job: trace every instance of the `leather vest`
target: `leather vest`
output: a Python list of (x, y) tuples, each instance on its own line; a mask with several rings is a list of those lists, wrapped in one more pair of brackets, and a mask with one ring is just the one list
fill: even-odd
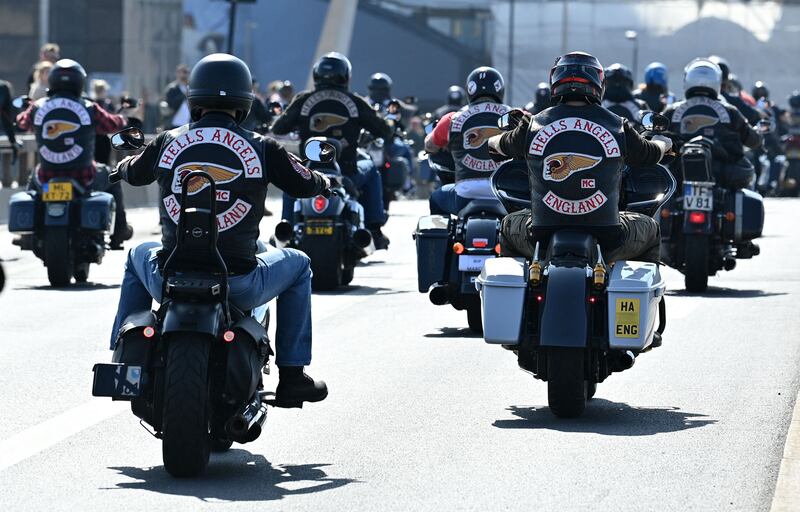
[[(160, 188), (160, 211), (162, 222), (162, 260), (175, 248), (177, 225), (180, 214), (181, 178), (191, 171), (201, 170), (210, 174), (216, 182), (216, 203), (219, 250), (230, 272), (241, 274), (249, 272), (256, 266), (257, 241), (259, 236), (259, 224), (263, 217), (268, 173), (265, 167), (263, 140), (257, 134), (242, 129), (229, 117), (223, 114), (209, 114), (197, 122), (165, 132), (158, 160), (158, 181)], [(189, 185), (187, 201), (198, 200), (192, 204), (201, 207), (207, 203), (208, 183), (204, 180), (195, 177)]]
[(349, 166), (355, 166), (358, 140), (361, 127), (359, 121), (359, 109), (355, 97), (351, 93), (332, 88), (315, 90), (309, 94), (303, 101), (300, 112), (299, 131), (302, 145), (311, 137), (329, 137), (339, 140), (342, 145), (342, 151), (337, 160)]
[(672, 124), (672, 130), (680, 133), (683, 139), (688, 140), (697, 136), (704, 136), (716, 140), (730, 130), (731, 118), (728, 111), (723, 103), (717, 100), (703, 96), (696, 96), (676, 103), (670, 107), (669, 112), (671, 112), (670, 120)]
[(616, 102), (608, 100), (603, 100), (602, 105), (603, 107), (617, 115), (626, 119), (635, 125), (639, 125), (639, 113), (641, 109), (639, 105), (635, 101), (631, 100), (620, 102)]
[(93, 165), (95, 148), (95, 127), (93, 102), (82, 98), (58, 95), (37, 100), (33, 113), (33, 128), (39, 150), (41, 168), (45, 170), (56, 170), (63, 171), (88, 168)]
[(624, 167), (625, 142), (621, 118), (598, 105), (590, 105), (578, 107), (560, 105), (545, 110), (532, 118), (527, 139), (527, 157), (532, 197), (532, 215), (534, 227), (587, 226), (613, 226), (619, 224), (619, 197), (622, 171)]
[(451, 153), (455, 162), (456, 182), (474, 179), (489, 179), (492, 173), (499, 167), (500, 163), (493, 161), (489, 154), (488, 139), (492, 136), (502, 133), (497, 124), (500, 117), (511, 108), (503, 104), (486, 101), (465, 106), (454, 114), (451, 120), (448, 149)]

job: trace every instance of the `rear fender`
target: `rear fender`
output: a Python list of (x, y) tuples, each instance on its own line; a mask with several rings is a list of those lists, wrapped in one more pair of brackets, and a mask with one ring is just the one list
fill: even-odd
[(341, 214), (345, 207), (345, 201), (340, 197), (336, 195), (333, 195), (327, 199), (327, 207), (321, 212), (316, 211), (313, 206), (316, 197), (300, 199), (300, 212), (302, 216), (307, 218), (324, 217), (333, 217), (341, 215)]
[(163, 322), (162, 335), (174, 332), (193, 332), (206, 334), (216, 337), (224, 324), (224, 311), (221, 303), (190, 303), (173, 301), (167, 304)]
[(45, 226), (69, 226), (70, 222), (70, 216), (73, 203), (67, 202), (45, 202), (43, 205), (43, 218)]
[(582, 266), (570, 267), (560, 267), (551, 265), (548, 272), (546, 287), (540, 322), (541, 329), (540, 345), (554, 347), (568, 347), (577, 348), (586, 347), (589, 333), (587, 303), (587, 279), (586, 268)]
[(493, 249), (497, 243), (497, 240), (500, 223), (499, 219), (493, 218), (468, 218), (465, 222), (465, 237), (464, 244), (467, 249), (475, 247), (476, 241), (486, 241), (486, 245), (479, 248)]

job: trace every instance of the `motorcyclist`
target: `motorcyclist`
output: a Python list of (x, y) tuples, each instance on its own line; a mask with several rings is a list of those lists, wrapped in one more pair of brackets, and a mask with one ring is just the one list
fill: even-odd
[[(276, 392), (276, 405), (321, 401), (328, 395), (325, 382), (315, 381), (304, 373), (304, 367), (311, 362), (311, 339), (310, 260), (304, 253), (293, 249), (273, 249), (258, 254), (259, 227), (268, 184), (273, 183), (297, 196), (308, 197), (321, 193), (331, 185), (327, 177), (306, 168), (273, 140), (242, 128), (240, 124), (247, 116), (253, 100), (250, 71), (245, 63), (231, 55), (217, 53), (203, 58), (193, 67), (187, 93), (192, 123), (157, 135), (140, 155), (128, 157), (119, 163), (114, 174), (138, 187), (158, 181), (160, 192), (159, 208), (162, 225), (162, 243), (145, 242), (129, 252), (111, 342), (113, 347), (121, 324), (129, 314), (150, 308), (152, 299), (161, 302), (163, 263), (175, 246), (182, 175), (199, 167), (211, 174), (216, 181), (219, 236), (217, 246), (229, 272), (230, 301), (242, 310), (251, 310), (277, 297), (276, 363), (279, 369), (279, 382)], [(205, 187), (201, 179), (198, 184), (189, 186), (189, 194), (198, 193)]]
[(119, 184), (108, 184), (108, 167), (94, 161), (96, 134), (108, 135), (124, 127), (128, 121), (124, 115), (111, 114), (95, 102), (83, 96), (86, 72), (78, 62), (70, 59), (62, 59), (56, 62), (49, 75), (48, 96), (30, 104), (28, 108), (17, 116), (17, 125), (22, 131), (33, 130), (36, 138), (40, 160), (35, 177), (42, 185), (56, 177), (70, 177), (82, 184), (97, 190), (105, 190), (114, 196), (116, 207), (115, 223), (110, 242), (113, 249), (121, 249), (124, 241), (130, 239), (133, 233), (131, 226), (127, 224), (122, 189)]
[(535, 241), (547, 239), (554, 230), (573, 225), (587, 226), (597, 238), (608, 261), (627, 259), (658, 261), (660, 240), (659, 224), (646, 215), (618, 210), (622, 172), (626, 164), (633, 169), (656, 164), (671, 147), (671, 139), (656, 134), (651, 142), (643, 139), (627, 120), (615, 115), (600, 105), (604, 86), (603, 68), (596, 58), (583, 52), (573, 52), (557, 58), (550, 72), (551, 93), (554, 105), (535, 116), (524, 116), (514, 129), (491, 138), (488, 145), (503, 158), (526, 159), (531, 179), (532, 209), (519, 211), (506, 216), (501, 225), (501, 242), (503, 254), (518, 254), (531, 258)]
[(739, 94), (741, 87), (737, 87), (735, 83), (730, 79), (732, 78), (730, 65), (727, 60), (719, 56), (713, 55), (707, 58), (711, 62), (717, 65), (721, 71), (722, 77), (720, 93), (724, 100), (738, 109), (750, 125), (754, 125), (762, 118), (754, 107), (747, 104)]
[(18, 156), (19, 147), (19, 143), (16, 139), (13, 124), (14, 124), (12, 100), (13, 94), (13, 89), (10, 83), (4, 80), (0, 80), (0, 127), (7, 137), (13, 154), (13, 161), (15, 162)]
[(733, 189), (748, 187), (754, 178), (754, 170), (752, 165), (744, 156), (743, 145), (753, 149), (758, 148), (762, 142), (762, 137), (747, 121), (737, 108), (720, 98), (723, 73), (722, 69), (710, 59), (695, 59), (686, 66), (684, 78), (684, 99), (669, 106), (663, 113), (670, 119), (673, 129), (677, 131), (682, 140), (687, 141), (697, 136), (704, 136), (715, 141), (713, 149), (714, 171), (721, 185)]
[(466, 93), (463, 88), (457, 85), (452, 85), (448, 90), (447, 103), (439, 107), (434, 112), (434, 119), (441, 119), (445, 114), (459, 110), (465, 105), (466, 99)]
[(648, 104), (642, 100), (635, 99), (633, 95), (633, 88), (634, 84), (633, 75), (630, 69), (619, 63), (615, 63), (605, 69), (605, 87), (603, 95), (602, 106), (614, 113), (628, 120), (635, 128), (639, 128), (640, 124), (640, 112), (649, 109)]
[[(768, 85), (762, 81), (757, 81), (751, 90), (752, 96), (756, 103), (756, 108), (765, 114), (770, 128), (768, 132), (764, 134), (764, 142), (760, 152), (765, 154), (769, 163), (769, 176), (765, 184), (759, 187), (762, 191), (769, 192), (777, 187), (783, 165), (784, 153), (781, 143), (781, 137), (787, 133), (787, 128), (785, 120), (785, 112), (770, 100)], [(762, 183), (761, 178), (757, 182)]]
[(501, 132), (497, 126), (498, 119), (510, 109), (503, 103), (505, 88), (502, 75), (496, 69), (486, 66), (477, 68), (470, 73), (467, 79), (468, 105), (457, 111), (444, 116), (425, 140), (425, 149), (430, 153), (436, 153), (443, 150), (451, 152), (455, 165), (455, 183), (446, 184), (431, 194), (429, 201), (431, 214), (455, 215), (473, 199), (495, 199), (489, 178), (499, 165), (491, 159), (486, 142), (490, 136)]
[(545, 82), (540, 82), (537, 87), (535, 94), (534, 100), (525, 105), (525, 110), (530, 113), (535, 115), (547, 108), (551, 106), (550, 103), (551, 97), (549, 84)]
[(669, 91), (668, 84), (668, 72), (667, 68), (663, 63), (657, 62), (652, 62), (645, 68), (644, 79), (644, 87), (639, 88), (634, 94), (634, 98), (646, 102), (650, 110), (657, 112), (662, 112), (667, 105), (672, 103), (675, 99), (673, 94)]
[[(343, 171), (360, 192), (360, 201), (364, 207), (365, 225), (371, 231), (376, 249), (388, 249), (389, 240), (380, 229), (386, 222), (381, 175), (370, 159), (357, 160), (358, 138), (362, 127), (374, 135), (388, 140), (393, 134), (392, 128), (359, 96), (350, 92), (349, 87), (352, 67), (348, 59), (340, 53), (332, 52), (321, 57), (315, 64), (313, 70), (314, 90), (300, 92), (272, 126), (272, 133), (283, 135), (295, 130), (299, 131), (302, 146), (308, 138), (319, 136), (330, 137), (339, 140), (343, 148), (337, 159)], [(283, 219), (292, 222), (294, 201), (290, 195), (284, 193)]]

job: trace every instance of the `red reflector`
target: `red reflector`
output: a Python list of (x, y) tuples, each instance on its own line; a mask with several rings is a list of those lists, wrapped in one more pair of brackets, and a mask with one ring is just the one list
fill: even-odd
[(143, 333), (144, 337), (149, 338), (151, 338), (155, 336), (155, 330), (153, 327), (149, 326), (144, 328)]
[(316, 196), (313, 201), (312, 207), (316, 213), (321, 213), (327, 209), (329, 203), (328, 199), (323, 196)]
[(537, 295), (537, 297), (536, 298), (538, 302), (542, 302), (544, 299), (543, 295)]
[(693, 224), (702, 224), (706, 222), (706, 213), (701, 211), (693, 211), (695, 212), (690, 212), (689, 217), (689, 222)]
[(389, 169), (391, 166), (390, 162), (385, 162), (384, 167), (387, 169)]
[(488, 246), (488, 239), (473, 239), (472, 242), (472, 246), (476, 248), (484, 248)]
[(589, 302), (593, 304), (596, 302), (596, 297), (592, 296), (589, 297)]
[(235, 337), (235, 333), (229, 330), (224, 332), (223, 336), (223, 340), (227, 343), (234, 341)]

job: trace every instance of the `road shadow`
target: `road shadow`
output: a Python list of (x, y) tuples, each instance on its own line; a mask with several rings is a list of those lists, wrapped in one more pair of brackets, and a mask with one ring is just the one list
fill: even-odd
[(496, 420), (492, 426), (503, 429), (543, 429), (577, 433), (589, 433), (613, 436), (646, 436), (664, 433), (677, 432), (713, 424), (718, 421), (701, 414), (685, 412), (677, 407), (636, 407), (623, 403), (596, 398), (589, 401), (583, 416), (573, 419), (563, 419), (555, 417), (547, 406), (526, 407), (512, 406), (507, 409), (517, 418)]
[(78, 283), (63, 287), (54, 287), (49, 285), (27, 286), (19, 286), (12, 288), (15, 290), (47, 290), (70, 291), (83, 291), (92, 290), (115, 289), (121, 288), (119, 283), (111, 284), (88, 282), (85, 283)]
[(768, 292), (757, 289), (736, 289), (724, 287), (709, 287), (706, 291), (698, 293), (692, 292), (685, 290), (669, 290), (665, 293), (670, 296), (681, 297), (698, 297), (721, 298), (754, 298), (787, 295), (787, 292)]
[(445, 327), (439, 328), (439, 332), (425, 334), (424, 337), (429, 338), (482, 338), (481, 334), (474, 333), (470, 328), (464, 328)]
[(330, 464), (313, 464), (273, 466), (264, 456), (251, 453), (247, 450), (235, 449), (223, 454), (212, 454), (207, 471), (200, 478), (190, 479), (177, 479), (169, 475), (163, 466), (145, 468), (129, 467), (109, 467), (120, 475), (137, 480), (133, 482), (120, 482), (106, 490), (123, 489), (144, 490), (164, 494), (195, 497), (203, 501), (212, 499), (232, 502), (243, 501), (265, 501), (280, 500), (288, 496), (310, 494), (335, 489), (358, 481), (353, 479), (328, 477), (323, 468)]
[(391, 295), (413, 293), (409, 290), (400, 290), (382, 287), (374, 287), (363, 285), (350, 285), (341, 287), (336, 290), (328, 291), (314, 291), (314, 295), (320, 295), (324, 296), (329, 295), (349, 295), (353, 296), (376, 295)]

